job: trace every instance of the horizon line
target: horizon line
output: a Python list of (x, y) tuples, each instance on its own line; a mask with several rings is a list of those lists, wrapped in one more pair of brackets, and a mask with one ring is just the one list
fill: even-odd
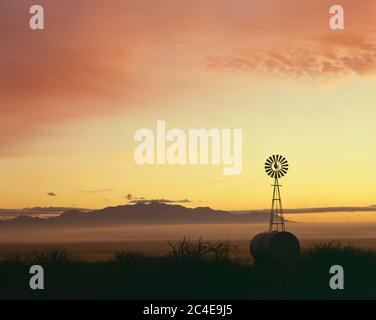
[[(10, 209), (4, 208), (0, 208), (0, 215), (10, 213), (25, 213), (30, 212), (36, 213), (36, 211), (41, 211), (37, 214), (50, 213), (62, 213), (68, 210), (91, 211), (101, 210), (110, 207), (122, 206), (129, 205), (146, 204), (157, 203), (169, 205), (178, 205), (183, 206), (180, 202), (175, 203), (167, 202), (151, 200), (152, 201), (134, 202), (129, 202), (125, 204), (111, 205), (98, 208), (92, 208), (56, 206), (39, 206), (29, 207)], [(337, 212), (376, 211), (376, 205), (367, 205), (365, 206), (330, 206), (322, 207), (324, 206), (312, 207), (288, 208), (283, 209), (283, 212), (287, 214), (302, 213), (314, 213), (333, 212)], [(269, 212), (271, 208), (264, 208), (260, 209), (251, 209), (235, 210), (231, 210), (213, 209), (235, 213), (260, 213)], [(206, 207), (212, 208), (209, 206), (196, 206), (193, 208)]]

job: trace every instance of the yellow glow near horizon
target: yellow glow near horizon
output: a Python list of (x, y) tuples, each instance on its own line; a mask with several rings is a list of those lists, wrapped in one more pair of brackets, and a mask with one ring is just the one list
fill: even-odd
[[(12, 208), (30, 206), (73, 206), (97, 208), (125, 203), (125, 194), (148, 198), (191, 199), (191, 206), (210, 206), (218, 209), (237, 210), (269, 207), (272, 189), (270, 185), (272, 181), (264, 174), (263, 165), (266, 157), (274, 153), (282, 153), (290, 162), (290, 171), (281, 181), (284, 206), (289, 208), (298, 207), (358, 205), (370, 205), (375, 197), (371, 172), (376, 170), (372, 155), (372, 135), (375, 131), (372, 121), (376, 115), (372, 104), (376, 95), (365, 89), (376, 84), (372, 79), (329, 88), (312, 88), (300, 84), (298, 94), (294, 83), (281, 89), (275, 88), (273, 95), (267, 95), (270, 85), (265, 88), (255, 86), (249, 91), (245, 82), (235, 83), (233, 88), (200, 101), (193, 97), (188, 101), (185, 96), (169, 102), (168, 112), (151, 111), (147, 115), (137, 111), (122, 115), (72, 124), (61, 128), (48, 138), (38, 139), (28, 147), (31, 153), (1, 161), (7, 185), (1, 185), (1, 206)], [(155, 121), (161, 118), (165, 119), (167, 127), (196, 128), (242, 128), (244, 148), (243, 171), (237, 176), (223, 176), (222, 166), (206, 165), (161, 165), (139, 166), (133, 162), (133, 151), (136, 144), (133, 140), (133, 134), (140, 126), (155, 129)], [(187, 112), (172, 108), (173, 104), (190, 108)], [(203, 104), (208, 107), (206, 112), (197, 113)], [(56, 192), (56, 197), (45, 196), (48, 191)], [(222, 109), (221, 114), (215, 113), (216, 108)], [(234, 101), (235, 92), (239, 101)]]
[(284, 217), (289, 220), (296, 222), (307, 223), (342, 223), (353, 224), (360, 223), (358, 224), (371, 223), (376, 223), (376, 211), (374, 212), (338, 212), (316, 213), (292, 214), (285, 214)]

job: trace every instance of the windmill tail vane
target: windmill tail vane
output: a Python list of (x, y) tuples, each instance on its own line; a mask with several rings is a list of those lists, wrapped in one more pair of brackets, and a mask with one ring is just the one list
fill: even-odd
[(270, 177), (274, 178), (273, 191), (272, 203), (270, 217), (269, 228), (269, 232), (278, 231), (285, 231), (285, 226), (283, 214), (282, 203), (280, 189), (279, 178), (281, 178), (287, 173), (288, 169), (288, 163), (286, 159), (282, 156), (277, 154), (278, 155), (273, 155), (268, 158), (265, 163), (265, 171)]

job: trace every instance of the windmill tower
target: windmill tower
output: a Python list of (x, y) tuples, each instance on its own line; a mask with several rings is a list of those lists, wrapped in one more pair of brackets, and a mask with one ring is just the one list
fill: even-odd
[(288, 169), (288, 163), (286, 159), (282, 156), (277, 154), (278, 155), (273, 155), (268, 158), (265, 163), (265, 170), (268, 175), (274, 179), (273, 190), (272, 204), (271, 209), (269, 227), (269, 232), (277, 231), (285, 231), (285, 225), (284, 221), (282, 205), (280, 189), (279, 178), (281, 178), (287, 173)]

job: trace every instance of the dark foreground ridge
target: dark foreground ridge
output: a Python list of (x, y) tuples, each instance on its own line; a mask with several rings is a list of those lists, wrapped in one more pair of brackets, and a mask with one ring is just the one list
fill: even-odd
[[(143, 255), (135, 252), (117, 252), (112, 260), (100, 262), (84, 262), (70, 257), (67, 252), (60, 250), (52, 250), (45, 252), (36, 252), (25, 258), (15, 256), (3, 258), (0, 264), (0, 271), (2, 278), (0, 290), (0, 299), (376, 299), (376, 253), (342, 245), (335, 242), (317, 244), (303, 251), (298, 263), (294, 268), (282, 271), (272, 266), (259, 267), (252, 265), (239, 263), (233, 260), (237, 248), (228, 242), (191, 242), (184, 240), (171, 245), (171, 254), (159, 257)], [(33, 291), (28, 286), (30, 275), (28, 271), (32, 264), (43, 265), (45, 277), (45, 289)], [(345, 274), (344, 290), (332, 290), (329, 286), (330, 275), (329, 270), (332, 265), (342, 265)]]

